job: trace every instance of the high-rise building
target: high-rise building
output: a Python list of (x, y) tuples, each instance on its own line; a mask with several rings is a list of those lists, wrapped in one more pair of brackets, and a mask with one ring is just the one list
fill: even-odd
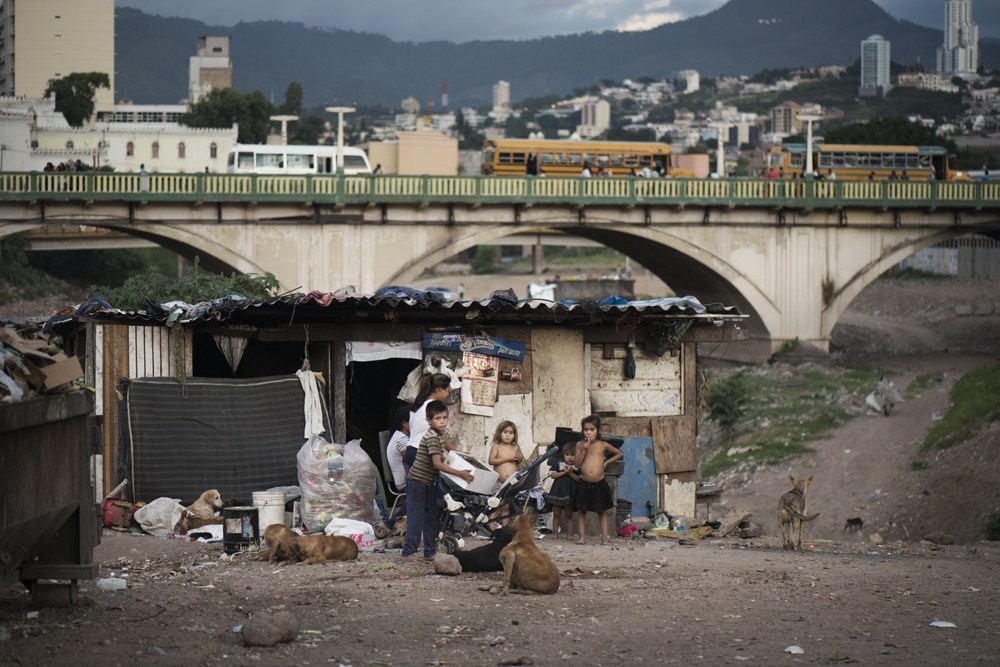
[(509, 82), (501, 80), (494, 85), (492, 90), (493, 110), (498, 112), (510, 110), (510, 86)]
[(107, 73), (111, 88), (99, 88), (95, 95), (95, 111), (111, 111), (114, 104), (114, 0), (0, 0), (0, 95), (42, 98), (49, 80), (66, 76), (72, 73), (95, 72)]
[(802, 106), (789, 100), (780, 105), (772, 108), (770, 112), (771, 130), (772, 133), (787, 135), (799, 134), (802, 130), (802, 123), (797, 117), (802, 110)]
[(609, 101), (602, 99), (596, 99), (585, 103), (581, 108), (581, 123), (578, 127), (577, 130), (581, 137), (590, 138), (600, 135), (610, 127), (611, 119), (611, 107)]
[(199, 38), (197, 53), (189, 59), (189, 104), (196, 104), (209, 94), (213, 89), (232, 88), (232, 63), (230, 57), (230, 36), (203, 36)]
[(937, 71), (943, 75), (951, 77), (957, 76), (968, 78), (975, 76), (979, 65), (978, 40), (979, 36), (978, 25), (972, 22), (971, 10), (972, 0), (948, 0), (945, 4), (944, 43), (937, 51)]
[(860, 85), (858, 93), (860, 97), (884, 96), (891, 87), (890, 82), (890, 43), (880, 35), (874, 34), (861, 42), (860, 65)]

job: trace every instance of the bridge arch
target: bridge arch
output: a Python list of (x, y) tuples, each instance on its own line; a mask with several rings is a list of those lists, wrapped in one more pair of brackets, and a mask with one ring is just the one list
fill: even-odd
[(822, 311), (822, 334), (828, 338), (842, 315), (863, 290), (874, 282), (887, 271), (921, 250), (952, 239), (968, 234), (969, 230), (960, 229), (956, 231), (937, 232), (901, 245), (890, 252), (882, 255), (878, 259), (854, 274), (841, 288), (836, 291), (834, 296)]
[(706, 302), (717, 302), (738, 307), (741, 312), (750, 315), (751, 336), (759, 340), (769, 339), (781, 316), (779, 308), (752, 280), (724, 257), (670, 232), (669, 228), (639, 226), (624, 228), (610, 220), (606, 228), (600, 221), (589, 220), (586, 225), (563, 224), (558, 226), (535, 225), (511, 226), (467, 227), (464, 234), (447, 236), (407, 265), (399, 268), (386, 279), (383, 285), (406, 284), (415, 280), (426, 270), (454, 255), (478, 245), (498, 245), (507, 236), (542, 233), (549, 234), (555, 232), (588, 239), (623, 253), (653, 273), (679, 295), (691, 294)]

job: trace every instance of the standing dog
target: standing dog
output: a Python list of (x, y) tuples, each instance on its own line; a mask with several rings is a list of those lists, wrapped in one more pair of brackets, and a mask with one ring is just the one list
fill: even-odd
[(537, 518), (534, 512), (518, 515), (512, 522), (514, 533), (512, 541), (500, 551), (500, 559), (504, 569), (502, 588), (499, 584), (488, 588), (489, 592), (506, 594), (510, 592), (512, 587), (519, 593), (531, 595), (536, 593), (553, 594), (557, 592), (560, 584), (560, 574), (550, 557), (538, 548), (534, 543), (534, 528)]
[(201, 519), (211, 519), (217, 510), (221, 510), (224, 506), (220, 493), (217, 489), (211, 489), (202, 493), (196, 501), (186, 509), (190, 516)]
[(843, 532), (859, 532), (862, 530), (864, 523), (863, 519), (860, 517), (853, 517), (846, 520)]
[(793, 476), (789, 477), (793, 486), (791, 490), (782, 495), (779, 501), (777, 511), (777, 519), (782, 533), (784, 549), (801, 549), (802, 522), (814, 520), (820, 514), (805, 515), (806, 507), (806, 492), (814, 476), (810, 475), (804, 478), (796, 480)]

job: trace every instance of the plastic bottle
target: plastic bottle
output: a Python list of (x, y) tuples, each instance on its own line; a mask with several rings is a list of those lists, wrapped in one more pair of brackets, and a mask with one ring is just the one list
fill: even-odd
[(124, 578), (110, 577), (97, 580), (97, 586), (100, 590), (109, 591), (125, 590), (127, 587), (127, 582)]

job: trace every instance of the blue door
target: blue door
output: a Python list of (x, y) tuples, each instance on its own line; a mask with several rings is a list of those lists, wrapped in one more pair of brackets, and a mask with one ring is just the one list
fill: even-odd
[(651, 436), (625, 436), (622, 448), (624, 455), (624, 471), (619, 481), (617, 497), (632, 503), (632, 516), (646, 516), (657, 512), (657, 480), (654, 461), (653, 440)]

